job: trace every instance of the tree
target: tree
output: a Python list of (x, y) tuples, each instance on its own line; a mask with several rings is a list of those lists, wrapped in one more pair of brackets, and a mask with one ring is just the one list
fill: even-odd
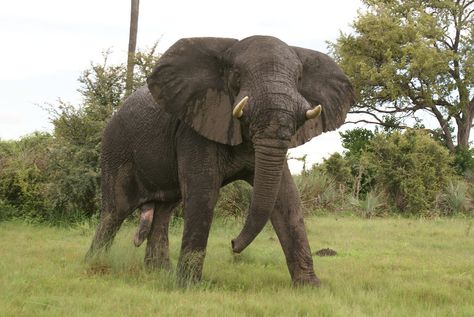
[(361, 154), (366, 148), (370, 141), (374, 137), (374, 133), (370, 130), (363, 128), (357, 128), (343, 132), (340, 132), (341, 139), (342, 145), (347, 150), (347, 154), (351, 156), (360, 156)]
[(340, 133), (342, 145), (347, 151), (345, 151), (345, 158), (351, 168), (351, 172), (354, 177), (353, 184), (353, 196), (359, 199), (359, 194), (367, 194), (372, 189), (373, 183), (373, 171), (369, 168), (367, 160), (364, 155), (363, 155), (375, 135), (372, 131), (364, 128), (357, 128)]
[(474, 117), (474, 1), (470, 0), (443, 1), (413, 0), (362, 0), (368, 9), (360, 14), (353, 24), (354, 34), (342, 34), (331, 46), (334, 55), (354, 84), (359, 103), (352, 113), (359, 114), (353, 122), (373, 123), (395, 129), (408, 127), (410, 118), (414, 119), (417, 125), (423, 124), (429, 127), (430, 118), (434, 118), (439, 127), (430, 129), (431, 133), (441, 139), (451, 152), (455, 152), (456, 145), (467, 148)]

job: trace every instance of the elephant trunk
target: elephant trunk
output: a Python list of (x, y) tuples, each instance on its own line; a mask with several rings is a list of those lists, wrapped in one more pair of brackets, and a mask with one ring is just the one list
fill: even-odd
[(253, 190), (251, 204), (245, 224), (238, 237), (232, 240), (232, 246), (233, 252), (238, 253), (242, 251), (251, 243), (264, 227), (270, 217), (276, 201), (279, 190), (283, 166), (286, 158), (287, 148), (279, 146), (275, 147), (262, 145), (255, 145), (255, 168)]

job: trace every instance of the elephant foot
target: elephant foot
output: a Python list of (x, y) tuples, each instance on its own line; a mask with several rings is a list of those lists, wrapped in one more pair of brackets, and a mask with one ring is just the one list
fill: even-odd
[(293, 274), (292, 278), (293, 284), (293, 285), (298, 287), (302, 286), (321, 287), (321, 282), (314, 272), (312, 270), (308, 272), (299, 272), (299, 274)]
[(316, 277), (312, 277), (314, 278), (299, 279), (293, 280), (293, 285), (296, 287), (307, 287), (307, 286), (311, 287), (315, 287), (317, 288), (321, 286), (321, 281)]
[(205, 252), (190, 252), (180, 258), (178, 265), (177, 273), (178, 283), (181, 287), (187, 287), (196, 283), (200, 281), (202, 276), (202, 272)]

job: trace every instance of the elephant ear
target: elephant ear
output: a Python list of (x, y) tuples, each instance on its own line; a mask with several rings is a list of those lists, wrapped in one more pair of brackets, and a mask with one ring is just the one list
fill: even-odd
[(300, 59), (303, 65), (303, 71), (299, 89), (302, 96), (313, 106), (322, 105), (322, 112), (319, 118), (308, 120), (300, 127), (292, 138), (291, 147), (295, 147), (303, 144), (322, 133), (334, 130), (341, 126), (344, 122), (348, 111), (355, 101), (353, 89), (349, 80), (335, 62), (328, 55), (315, 51), (297, 47), (291, 47)]
[(232, 103), (226, 89), (226, 83), (224, 79), (224, 64), (222, 56), (227, 49), (238, 41), (234, 39), (220, 38), (186, 38), (178, 41), (161, 56), (152, 74), (147, 81), (149, 89), (155, 101), (167, 111), (191, 127), (199, 134), (209, 139), (223, 144), (236, 145), (242, 142), (240, 127), (239, 121), (232, 116)]

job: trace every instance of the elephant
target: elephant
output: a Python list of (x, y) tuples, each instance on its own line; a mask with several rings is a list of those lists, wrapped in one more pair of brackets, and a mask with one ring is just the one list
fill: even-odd
[(109, 248), (123, 221), (136, 209), (140, 209), (139, 227), (133, 242), (138, 246), (146, 239), (145, 265), (152, 268), (170, 268), (168, 228), (173, 209), (182, 201), (184, 206), (184, 227), (176, 274), (180, 281), (200, 281), (213, 212), (221, 187), (236, 180), (246, 181), (253, 186), (251, 203), (241, 232), (231, 243), (232, 252), (240, 253), (252, 242), (270, 220), (282, 247), (292, 282), (296, 285), (319, 285), (320, 281), (314, 272), (312, 256), (306, 232), (299, 195), (288, 166), (286, 156), (288, 149), (303, 144), (321, 133), (334, 130), (343, 125), (347, 113), (355, 101), (352, 85), (338, 65), (327, 55), (313, 50), (291, 46), (274, 37), (257, 35), (242, 39), (204, 37), (180, 39), (161, 56), (146, 84), (129, 96), (107, 124), (102, 138), (101, 175), (102, 207), (99, 224), (86, 258), (92, 258)]

